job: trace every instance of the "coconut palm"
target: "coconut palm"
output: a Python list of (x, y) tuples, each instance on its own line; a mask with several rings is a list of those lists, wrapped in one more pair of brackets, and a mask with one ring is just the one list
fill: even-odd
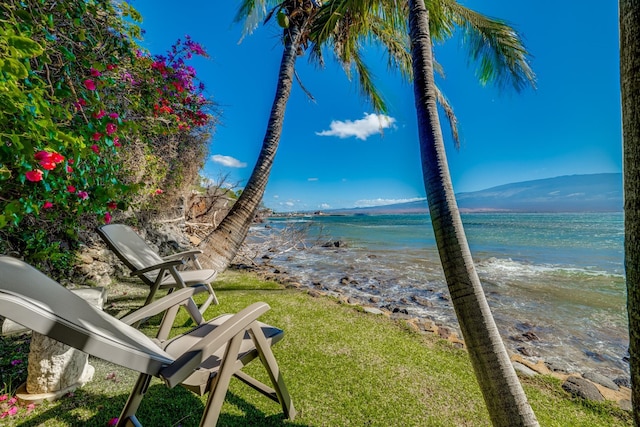
[[(328, 37), (337, 17), (349, 14), (371, 15), (370, 19), (392, 16), (397, 25), (402, 25), (402, 16), (409, 24), (415, 101), (424, 181), (432, 223), (446, 281), (468, 351), (493, 424), (497, 426), (538, 425), (536, 417), (528, 403), (500, 336), (488, 305), (472, 259), (457, 206), (448, 168), (437, 108), (438, 93), (434, 82), (434, 63), (431, 39), (448, 37), (456, 27), (462, 30), (463, 39), (470, 49), (470, 57), (480, 62), (479, 75), (481, 82), (512, 83), (517, 90), (533, 82), (533, 75), (526, 61), (526, 52), (516, 32), (503, 22), (485, 17), (462, 6), (451, 0), (430, 1), (427, 8), (424, 0), (409, 0), (408, 4), (392, 0), (336, 0), (325, 6), (319, 13), (317, 26), (326, 25), (316, 31)], [(400, 17), (394, 16), (394, 8)]]
[[(278, 23), (283, 29), (282, 39), (284, 47), (278, 77), (275, 96), (261, 150), (251, 175), (239, 198), (217, 228), (202, 241), (200, 247), (205, 250), (206, 265), (219, 271), (224, 270), (232, 260), (245, 239), (261, 203), (279, 144), (286, 107), (292, 87), (296, 59), (310, 46), (310, 25), (320, 6), (318, 0), (287, 0), (283, 1), (255, 0), (244, 0), (241, 4), (236, 20), (245, 20), (250, 29), (259, 21), (258, 17), (264, 14), (267, 22), (275, 15)], [(370, 100), (374, 110), (378, 112), (384, 112), (386, 108), (382, 99), (377, 93), (364, 63), (356, 51), (355, 56), (358, 60), (357, 75), (361, 90)], [(381, 20), (376, 27), (379, 32), (388, 36), (381, 42), (393, 43), (389, 49), (390, 57), (394, 57), (394, 52), (405, 52), (397, 49), (397, 37), (393, 37), (394, 28)], [(312, 58), (322, 64), (322, 44), (314, 45)], [(268, 14), (266, 6), (271, 6)]]
[(630, 342), (630, 362), (634, 424), (640, 427), (640, 81), (637, 74), (640, 69), (640, 0), (620, 0), (619, 5), (621, 90), (623, 135), (624, 181), (625, 252), (625, 265), (628, 300), (627, 305), (629, 320)]

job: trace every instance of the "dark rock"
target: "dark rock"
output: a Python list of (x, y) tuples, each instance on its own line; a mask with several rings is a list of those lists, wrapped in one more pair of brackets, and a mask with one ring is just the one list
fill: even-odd
[(339, 283), (342, 285), (346, 285), (348, 284), (350, 280), (349, 277), (344, 277), (340, 279)]
[(534, 356), (533, 352), (527, 347), (521, 346), (516, 348), (517, 351), (524, 356), (529, 357), (530, 357)]
[(621, 387), (624, 387), (631, 388), (631, 383), (630, 378), (626, 377), (621, 377), (613, 379), (613, 382), (617, 385)]
[(406, 308), (394, 307), (392, 311), (392, 313), (409, 314), (407, 309)]
[(269, 260), (267, 259), (271, 259), (271, 256), (267, 254), (266, 254), (262, 256), (262, 259)]
[(375, 296), (371, 296), (369, 299), (370, 302), (376, 304), (374, 303), (379, 303), (381, 299), (379, 297)]
[(440, 292), (442, 293), (438, 293), (437, 295), (440, 300), (446, 301), (450, 301), (450, 298), (448, 294), (444, 293)]
[(427, 299), (419, 296), (417, 295), (413, 295), (411, 298), (414, 302), (421, 306), (426, 307), (432, 307), (433, 305), (433, 303)]
[(354, 285), (354, 286), (359, 284), (359, 282), (357, 280), (353, 279), (349, 281), (349, 284)]
[(619, 386), (615, 382), (608, 378), (598, 373), (594, 372), (588, 372), (584, 374), (583, 373), (583, 377), (595, 383), (599, 384), (615, 391), (619, 390)]
[(443, 327), (439, 327), (438, 330), (438, 334), (441, 338), (446, 339), (450, 337), (451, 335), (451, 331), (449, 328)]
[(606, 360), (605, 357), (598, 353), (592, 351), (586, 350), (584, 351), (585, 355), (594, 360), (599, 362), (603, 362)]
[(605, 399), (595, 385), (590, 381), (579, 377), (571, 376), (563, 383), (562, 388), (566, 391), (575, 396), (590, 400), (597, 401), (604, 401)]
[(276, 268), (277, 269), (274, 269), (273, 273), (276, 274), (280, 274), (282, 273), (281, 270), (280, 270)]
[(530, 331), (529, 331), (522, 334), (523, 338), (527, 341), (535, 341), (539, 340), (539, 338), (534, 332)]

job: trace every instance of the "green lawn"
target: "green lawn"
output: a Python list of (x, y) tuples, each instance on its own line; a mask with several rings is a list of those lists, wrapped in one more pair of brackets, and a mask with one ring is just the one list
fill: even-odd
[[(273, 348), (298, 412), (295, 422), (284, 420), (278, 405), (233, 378), (218, 426), (489, 426), (490, 422), (466, 352), (430, 335), (420, 335), (399, 322), (368, 314), (326, 298), (314, 298), (299, 290), (287, 289), (276, 283), (261, 281), (251, 274), (228, 271), (214, 284), (221, 305), (208, 308), (206, 318), (225, 312), (235, 312), (255, 301), (265, 301), (273, 308), (260, 319), (286, 330), (285, 338)], [(94, 380), (68, 397), (54, 403), (41, 405), (29, 413), (24, 410), (0, 421), (4, 425), (37, 426), (106, 425), (112, 417), (117, 417), (137, 374), (93, 358), (96, 371)], [(538, 377), (534, 379), (523, 379), (525, 390), (541, 424), (545, 426), (601, 426), (632, 425), (629, 415), (610, 404), (593, 404), (569, 398), (554, 378)], [(170, 391), (155, 379), (138, 413), (140, 421), (146, 426), (196, 426), (202, 413), (204, 400), (179, 387)], [(119, 293), (105, 309), (119, 314), (127, 304), (139, 303), (135, 292)], [(247, 367), (248, 372), (268, 382), (257, 360)]]

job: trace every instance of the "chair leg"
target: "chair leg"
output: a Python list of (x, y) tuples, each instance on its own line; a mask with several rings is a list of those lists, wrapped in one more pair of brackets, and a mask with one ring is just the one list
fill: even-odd
[(293, 420), (297, 412), (294, 407), (293, 402), (290, 396), (283, 377), (280, 372), (277, 362), (269, 344), (266, 339), (262, 330), (258, 324), (254, 322), (250, 329), (251, 334), (257, 349), (260, 358), (268, 373), (284, 413), (290, 420)]
[(241, 344), (243, 340), (244, 332), (241, 332), (232, 338), (228, 344), (219, 370), (217, 374), (211, 382), (209, 393), (203, 416), (200, 423), (200, 427), (211, 427), (216, 425), (222, 406), (224, 402), (231, 378), (233, 376)]
[(215, 293), (211, 285), (212, 284), (206, 284), (207, 287), (210, 295), (209, 296), (205, 302), (201, 305), (199, 309), (200, 313), (204, 314), (204, 313), (209, 306), (213, 303), (214, 304), (218, 306), (219, 302)]
[(120, 415), (117, 425), (117, 427), (134, 426), (141, 426), (135, 415), (138, 408), (149, 386), (152, 376), (147, 374), (140, 374), (128, 399)]

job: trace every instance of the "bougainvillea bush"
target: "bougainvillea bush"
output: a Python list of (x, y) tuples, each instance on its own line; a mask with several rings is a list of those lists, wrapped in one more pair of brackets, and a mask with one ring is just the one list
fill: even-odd
[(53, 2), (34, 0), (8, 0), (0, 4), (0, 166), (0, 253), (12, 253), (56, 276), (71, 266), (80, 228), (111, 222), (114, 213), (134, 207), (140, 209), (153, 204), (197, 180), (214, 122), (210, 103), (204, 96), (204, 85), (197, 80), (196, 70), (187, 63), (194, 55), (207, 56), (202, 47), (188, 36), (171, 47), (165, 55), (151, 55), (140, 48), (140, 16), (128, 3), (103, 0), (64, 0)]

